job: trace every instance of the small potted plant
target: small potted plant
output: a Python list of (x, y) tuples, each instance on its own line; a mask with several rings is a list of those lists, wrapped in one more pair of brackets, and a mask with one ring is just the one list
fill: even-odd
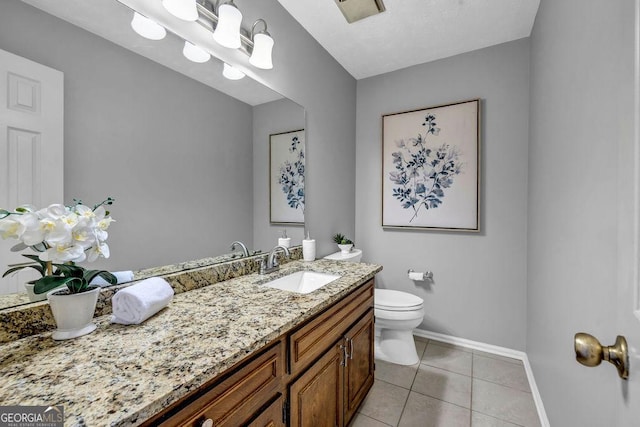
[(11, 266), (4, 276), (26, 268), (36, 269), (42, 277), (32, 282), (35, 295), (48, 293), (47, 297), (58, 328), (53, 334), (54, 339), (69, 339), (92, 332), (96, 327), (92, 320), (100, 290), (100, 286), (91, 286), (89, 282), (99, 275), (109, 283), (116, 284), (117, 278), (105, 270), (88, 270), (75, 264), (86, 260), (91, 262), (101, 257), (108, 258), (110, 253), (106, 241), (108, 237), (107, 229), (113, 220), (104, 206), (112, 204), (114, 200), (110, 197), (91, 208), (83, 204), (81, 200), (74, 200), (74, 205), (68, 206), (57, 204), (38, 210), (32, 206), (21, 206), (12, 211), (0, 209), (0, 236), (4, 239), (15, 239), (20, 242), (12, 248), (12, 252), (30, 248), (40, 255), (22, 254), (32, 261)]
[(333, 236), (333, 241), (338, 244), (338, 246), (340, 249), (342, 253), (350, 253), (354, 245), (353, 241), (347, 238), (342, 234), (338, 233)]

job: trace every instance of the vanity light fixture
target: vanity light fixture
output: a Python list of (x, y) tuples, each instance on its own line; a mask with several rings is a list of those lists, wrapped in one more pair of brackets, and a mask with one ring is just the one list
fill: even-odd
[(166, 32), (165, 28), (148, 18), (142, 15), (137, 12), (134, 12), (132, 21), (131, 22), (131, 26), (135, 32), (141, 36), (151, 40), (161, 40), (166, 36)]
[(223, 70), (223, 76), (228, 79), (233, 80), (239, 80), (245, 77), (245, 73), (234, 67), (226, 63), (224, 63)]
[(217, 6), (218, 20), (213, 36), (214, 40), (221, 45), (228, 48), (232, 48), (236, 49), (241, 47), (240, 28), (241, 28), (242, 14), (232, 0), (228, 0)]
[(199, 18), (198, 10), (196, 4), (196, 0), (162, 0), (162, 4), (166, 10), (176, 17), (183, 20), (188, 21), (195, 21)]
[[(267, 30), (267, 22), (263, 19), (259, 19), (254, 22), (250, 32), (242, 28), (242, 14), (232, 0), (187, 0), (162, 0), (163, 7), (173, 15), (183, 20), (192, 21), (198, 24), (213, 35), (213, 39), (219, 44), (228, 48), (238, 49), (249, 57), (249, 63), (257, 68), (264, 69), (273, 69), (272, 54), (274, 40)], [(134, 10), (134, 16), (130, 26), (140, 35), (151, 40), (159, 40), (165, 37), (166, 31), (164, 27)], [(207, 62), (211, 55), (205, 50), (186, 41), (182, 52), (187, 58), (195, 62)], [(191, 38), (185, 28), (185, 34), (174, 33), (185, 40)], [(265, 27), (258, 31), (256, 29), (261, 24)], [(240, 78), (237, 73), (235, 80), (244, 77), (243, 72)], [(123, 0), (118, 1), (124, 4)]]
[[(263, 19), (259, 19), (252, 25), (251, 36), (251, 40), (253, 43), (253, 49), (249, 61), (255, 67), (263, 69), (273, 69), (272, 56), (272, 51), (274, 43), (273, 39), (267, 30), (267, 23)], [(261, 23), (264, 25), (264, 30), (255, 33), (256, 26)]]
[(207, 52), (201, 48), (194, 44), (188, 41), (185, 41), (183, 51), (183, 55), (192, 62), (201, 63), (207, 62), (210, 59), (211, 55)]

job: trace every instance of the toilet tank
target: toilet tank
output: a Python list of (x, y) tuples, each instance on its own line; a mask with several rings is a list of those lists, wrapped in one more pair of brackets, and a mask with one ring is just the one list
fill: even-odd
[(353, 249), (348, 253), (336, 252), (323, 258), (326, 259), (340, 261), (354, 262), (359, 263), (362, 257), (362, 250), (357, 249)]

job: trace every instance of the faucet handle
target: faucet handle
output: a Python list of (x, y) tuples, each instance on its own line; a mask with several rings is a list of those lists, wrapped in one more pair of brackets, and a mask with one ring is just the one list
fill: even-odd
[(266, 270), (266, 265), (265, 260), (264, 258), (260, 258), (256, 261), (258, 262), (259, 270), (259, 274), (265, 274)]

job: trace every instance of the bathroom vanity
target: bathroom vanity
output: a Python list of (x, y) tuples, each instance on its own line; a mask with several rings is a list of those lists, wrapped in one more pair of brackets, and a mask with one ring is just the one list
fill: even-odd
[[(373, 278), (381, 266), (320, 260), (311, 263), (296, 261), (282, 266), (281, 271), (265, 277), (254, 273), (178, 294), (170, 306), (141, 325), (127, 326), (109, 324), (109, 316), (97, 317), (98, 331), (71, 341), (55, 342), (45, 333), (2, 344), (0, 355), (0, 401), (4, 405), (64, 405), (66, 425), (115, 426), (200, 425), (255, 426), (347, 425), (373, 383)], [(308, 270), (339, 275), (338, 279), (309, 294), (293, 293), (263, 286), (265, 281), (300, 270)]]

